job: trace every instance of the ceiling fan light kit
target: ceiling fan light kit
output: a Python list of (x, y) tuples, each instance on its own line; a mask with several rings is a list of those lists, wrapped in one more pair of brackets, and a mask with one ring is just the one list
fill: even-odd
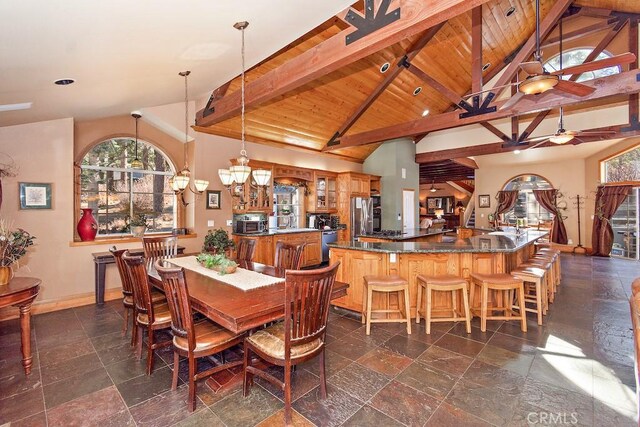
[(559, 81), (559, 77), (555, 75), (545, 74), (528, 76), (525, 80), (520, 83), (518, 87), (519, 91), (527, 95), (535, 95), (543, 93), (551, 89), (557, 85)]
[(564, 131), (549, 137), (549, 141), (555, 144), (561, 145), (569, 142), (573, 139), (575, 135), (573, 133)]

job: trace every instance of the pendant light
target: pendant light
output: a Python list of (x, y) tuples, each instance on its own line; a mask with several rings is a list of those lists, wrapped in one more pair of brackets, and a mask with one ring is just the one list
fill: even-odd
[(242, 65), (241, 70), (241, 148), (240, 155), (237, 159), (237, 164), (232, 166), (228, 169), (218, 169), (218, 175), (223, 185), (230, 191), (232, 183), (243, 184), (251, 174), (257, 185), (261, 186), (265, 186), (269, 184), (271, 177), (271, 170), (254, 170), (253, 173), (248, 165), (249, 161), (245, 146), (245, 38), (244, 31), (250, 24), (246, 21), (242, 21), (234, 24), (234, 28), (240, 30), (242, 35), (241, 52)]
[(208, 188), (209, 181), (196, 179), (191, 180), (191, 173), (188, 166), (188, 149), (187, 151), (189, 125), (188, 122), (189, 113), (188, 108), (188, 85), (187, 78), (190, 74), (190, 71), (184, 71), (177, 74), (184, 77), (185, 97), (185, 129), (184, 134), (185, 138), (184, 145), (184, 153), (185, 165), (181, 171), (169, 180), (169, 184), (175, 194), (181, 196), (181, 201), (184, 206), (188, 205), (184, 197), (184, 193), (187, 189), (196, 195), (200, 195)]
[(141, 118), (141, 114), (137, 111), (130, 114), (135, 120), (135, 158), (131, 161), (130, 166), (133, 169), (143, 169), (144, 166), (142, 162), (138, 157), (138, 119)]

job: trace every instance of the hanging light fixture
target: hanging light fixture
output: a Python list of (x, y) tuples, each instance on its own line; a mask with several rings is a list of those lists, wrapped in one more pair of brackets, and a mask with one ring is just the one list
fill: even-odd
[[(187, 148), (189, 127), (188, 122), (188, 89), (187, 78), (191, 71), (184, 71), (177, 74), (184, 77), (185, 93), (185, 129), (184, 154), (185, 164), (182, 170), (169, 180), (169, 184), (175, 194), (181, 196), (181, 201), (184, 206), (188, 205), (184, 197), (184, 193), (187, 189), (197, 195), (201, 195), (207, 188), (210, 183), (206, 180), (195, 179), (191, 180), (191, 173), (188, 166), (188, 152)], [(189, 185), (193, 182), (193, 186)]]
[(131, 115), (135, 120), (135, 158), (131, 161), (130, 166), (133, 169), (143, 169), (144, 166), (142, 162), (138, 157), (138, 119), (141, 118), (141, 114), (136, 111), (131, 113)]
[(237, 164), (232, 166), (228, 169), (218, 169), (218, 175), (223, 185), (231, 192), (231, 187), (234, 182), (238, 184), (243, 184), (251, 174), (256, 184), (263, 187), (269, 184), (271, 176), (271, 170), (254, 170), (253, 173), (248, 165), (249, 161), (245, 147), (245, 40), (244, 31), (249, 24), (246, 20), (234, 24), (234, 28), (240, 30), (242, 34), (241, 55), (242, 59), (241, 78), (241, 148), (240, 155), (237, 159)]

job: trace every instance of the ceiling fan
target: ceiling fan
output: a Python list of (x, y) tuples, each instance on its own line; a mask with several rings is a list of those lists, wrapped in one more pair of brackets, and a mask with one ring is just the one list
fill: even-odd
[(441, 190), (443, 189), (435, 187), (435, 180), (432, 180), (432, 183), (430, 189), (429, 187), (429, 191), (433, 193), (434, 192)]
[[(537, 95), (552, 89), (571, 95), (582, 97), (591, 94), (595, 89), (583, 84), (563, 79), (562, 76), (579, 74), (604, 68), (631, 63), (636, 59), (635, 55), (629, 52), (600, 60), (581, 64), (552, 72), (545, 70), (540, 49), (540, 0), (536, 0), (536, 50), (534, 54), (534, 61), (520, 63), (520, 69), (526, 74), (526, 78), (516, 83), (518, 92), (502, 105), (500, 109), (506, 109), (511, 107), (527, 95)], [(562, 51), (560, 47), (560, 54), (562, 60)]]
[(586, 137), (605, 136), (614, 135), (616, 131), (581, 131), (567, 130), (564, 128), (563, 117), (563, 109), (561, 106), (559, 116), (558, 129), (555, 134), (531, 138), (522, 142), (527, 143), (537, 142), (538, 143), (526, 149), (528, 150), (549, 142), (560, 145), (568, 143), (573, 141), (574, 145), (583, 141), (578, 137)]

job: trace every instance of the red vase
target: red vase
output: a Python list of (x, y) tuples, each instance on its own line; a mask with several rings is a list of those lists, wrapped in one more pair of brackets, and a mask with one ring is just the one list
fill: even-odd
[(92, 214), (92, 210), (93, 209), (89, 208), (82, 209), (83, 214), (77, 225), (77, 231), (82, 241), (92, 241), (94, 240), (98, 230), (97, 222), (96, 221)]

